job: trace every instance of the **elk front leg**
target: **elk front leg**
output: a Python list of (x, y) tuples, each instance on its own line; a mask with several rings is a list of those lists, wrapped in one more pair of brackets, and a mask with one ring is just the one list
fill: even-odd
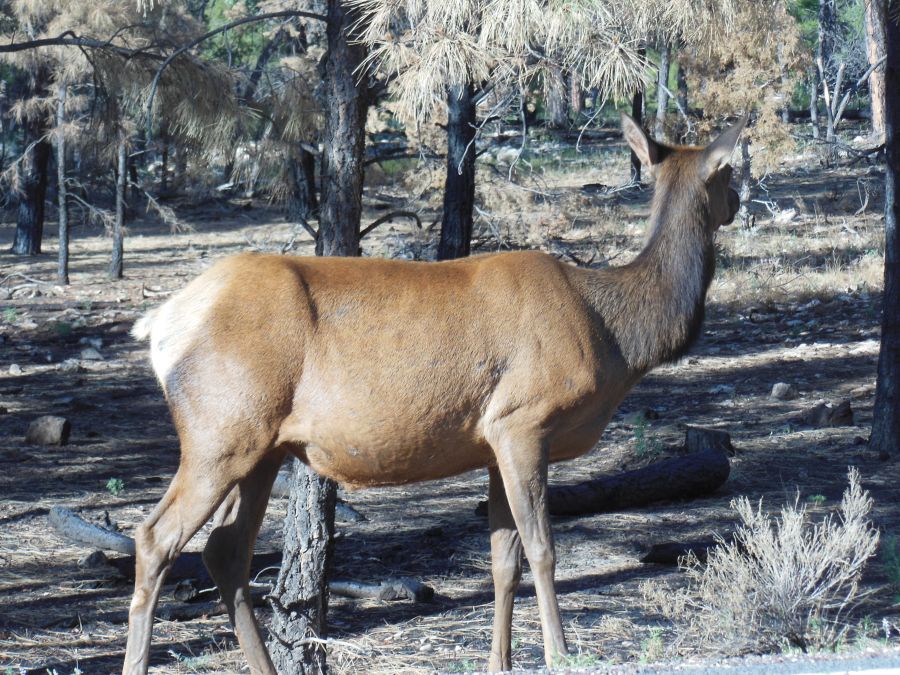
[(276, 671), (272, 663), (254, 615), (249, 584), (249, 575), (254, 545), (268, 502), (272, 486), (285, 453), (276, 451), (266, 458), (233, 488), (214, 518), (215, 528), (210, 535), (203, 553), (203, 559), (220, 592), (221, 598), (227, 609), (242, 650), (254, 674), (275, 675)]
[(555, 589), (555, 555), (552, 531), (550, 526), (547, 482), (548, 450), (536, 434), (532, 437), (524, 434), (504, 437), (498, 444), (496, 451), (498, 465), (511, 513), (518, 529), (533, 576), (542, 627), (546, 663), (549, 668), (568, 653), (565, 641)]
[(495, 605), (492, 644), (489, 662), (489, 671), (494, 672), (511, 670), (511, 628), (514, 598), (521, 576), (521, 562), (522, 544), (507, 499), (500, 473), (497, 468), (489, 468), (489, 518), (491, 537), (492, 571), (495, 595)]

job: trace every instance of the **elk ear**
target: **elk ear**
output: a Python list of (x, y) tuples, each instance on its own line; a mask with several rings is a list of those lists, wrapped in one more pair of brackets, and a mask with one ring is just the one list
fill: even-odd
[(624, 138), (642, 163), (652, 170), (654, 166), (660, 162), (662, 158), (661, 147), (649, 137), (637, 122), (632, 118), (623, 112), (620, 115)]
[(745, 114), (734, 124), (721, 133), (718, 138), (704, 149), (701, 167), (701, 175), (704, 182), (708, 182), (714, 175), (728, 163), (742, 131), (748, 122), (749, 114)]

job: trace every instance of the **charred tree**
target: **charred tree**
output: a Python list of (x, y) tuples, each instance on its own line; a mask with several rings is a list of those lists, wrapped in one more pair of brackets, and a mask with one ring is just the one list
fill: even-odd
[(288, 206), (289, 218), (293, 221), (308, 221), (318, 216), (319, 210), (315, 177), (315, 171), (316, 157), (311, 153), (300, 146), (296, 151), (296, 155), (289, 160), (289, 165), (291, 188), (291, 194)]
[(897, 453), (900, 446), (900, 236), (897, 229), (900, 207), (897, 200), (900, 195), (900, 26), (894, 19), (886, 22), (885, 115), (886, 184), (885, 203), (885, 265), (882, 325), (873, 424), (870, 446), (884, 456)]
[(20, 195), (18, 204), (16, 229), (12, 252), (21, 255), (37, 255), (41, 253), (45, 212), (45, 201), (49, 175), (49, 162), (52, 150), (51, 143), (47, 136), (47, 130), (39, 121), (28, 121), (25, 126), (26, 136), (25, 140), (26, 148), (20, 163), (19, 175)]
[(326, 115), (321, 168), (321, 198), (320, 215), (321, 225), (316, 247), (316, 255), (358, 255), (364, 169), (365, 124), (369, 103), (367, 82), (355, 72), (365, 56), (364, 46), (347, 39), (355, 16), (337, 0), (328, 0), (326, 39), (328, 47), (324, 62), (324, 95)]
[(476, 103), (472, 85), (453, 86), (448, 94), (447, 161), (441, 232), (437, 255), (438, 261), (462, 257), (469, 255), (472, 234), (475, 184), (475, 152), (474, 141), (476, 130)]
[(120, 131), (117, 148), (116, 191), (116, 212), (112, 235), (112, 252), (108, 274), (109, 278), (114, 280), (123, 278), (124, 234), (124, 227), (126, 203), (126, 189), (128, 164), (127, 159), (127, 140), (124, 133)]
[[(273, 615), (269, 650), (277, 671), (287, 673), (325, 673), (326, 655), (321, 641), (327, 635), (328, 579), (332, 558), (336, 495), (336, 483), (318, 475), (301, 462), (296, 462), (285, 525), (284, 559), (271, 600)], [(366, 116), (369, 103), (367, 84), (356, 72), (365, 55), (364, 47), (350, 40), (348, 34), (356, 18), (339, 0), (328, 0), (326, 33), (328, 48), (324, 61), (323, 103), (326, 111), (322, 163), (322, 198), (319, 234), (316, 244), (316, 255), (355, 256), (359, 254), (359, 238), (362, 198)]]
[(57, 102), (56, 133), (57, 188), (58, 206), (58, 255), (57, 278), (58, 283), (65, 285), (69, 284), (68, 264), (69, 260), (69, 249), (68, 196), (66, 182), (66, 146), (64, 128), (66, 118), (65, 113), (65, 106), (67, 95), (67, 87), (65, 83), (59, 83), (58, 88)]

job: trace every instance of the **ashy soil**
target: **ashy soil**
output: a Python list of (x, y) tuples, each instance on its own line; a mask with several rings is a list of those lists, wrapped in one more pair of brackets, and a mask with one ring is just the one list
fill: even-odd
[[(719, 233), (719, 271), (711, 289), (705, 330), (687, 359), (649, 374), (625, 401), (594, 452), (551, 469), (553, 484), (582, 481), (678, 454), (686, 424), (727, 430), (735, 446), (730, 479), (715, 495), (689, 502), (659, 503), (622, 512), (555, 519), (558, 594), (574, 666), (597, 667), (683, 656), (691, 652), (640, 594), (641, 583), (680, 580), (675, 568), (641, 564), (638, 557), (650, 544), (728, 534), (736, 520), (729, 501), (743, 494), (773, 510), (800, 496), (817, 518), (833, 511), (841, 498), (849, 465), (857, 467), (875, 502), (872, 518), (886, 538), (900, 534), (900, 460), (884, 460), (868, 449), (879, 343), (883, 177), (880, 167), (858, 164), (824, 170), (809, 156), (801, 156), (755, 189), (754, 228), (726, 227)], [(295, 233), (276, 208), (247, 200), (194, 202), (184, 199), (170, 204), (191, 231), (176, 233), (141, 211), (128, 230), (125, 279), (111, 283), (105, 276), (110, 240), (87, 225), (75, 229), (70, 287), (55, 285), (55, 239), (47, 237), (44, 254), (32, 260), (0, 254), (0, 666), (9, 672), (118, 673), (124, 652), (131, 583), (112, 568), (79, 564), (90, 551), (61, 537), (48, 525), (48, 509), (60, 504), (95, 522), (110, 521), (130, 535), (162, 494), (178, 463), (177, 439), (145, 348), (127, 334), (136, 317), (223, 256), (250, 249), (312, 255), (310, 237)], [(383, 673), (474, 670), (486, 666), (492, 611), (487, 522), (474, 511), (488, 490), (485, 471), (420, 485), (340, 494), (367, 520), (338, 523), (334, 576), (368, 583), (405, 575), (434, 587), (435, 601), (420, 604), (331, 598), (329, 659), (335, 672)], [(651, 190), (609, 190), (627, 178), (627, 157), (620, 147), (603, 146), (574, 165), (525, 163), (518, 169), (524, 190), (505, 183), (506, 167), (485, 172), (476, 242), (479, 251), (538, 246), (574, 264), (622, 264), (640, 248)], [(188, 621), (157, 619), (152, 650), (153, 673), (247, 671), (225, 616), (208, 616)], [(851, 648), (897, 643), (900, 615), (888, 557), (873, 559), (862, 582), (869, 595), (847, 615)], [(517, 668), (540, 668), (543, 658), (533, 585), (526, 572), (514, 615), (514, 663)], [(420, 257), (433, 247), (436, 234), (399, 220), (381, 227), (364, 241), (364, 254)], [(71, 440), (63, 447), (31, 447), (23, 442), (30, 421), (47, 414), (66, 416), (72, 423)], [(380, 216), (387, 201), (401, 209), (412, 179), (383, 176), (367, 189), (367, 220)], [(816, 429), (803, 421), (806, 412), (820, 402), (850, 402), (854, 418), (848, 426)], [(286, 498), (273, 498), (258, 545), (260, 552), (279, 550)], [(426, 226), (437, 215), (434, 193), (424, 186), (416, 203)], [(774, 383), (791, 383), (800, 395), (786, 401), (769, 398)], [(7, 249), (15, 229), (9, 214), (0, 229), (0, 247)], [(201, 551), (206, 531), (197, 535), (187, 550)], [(161, 603), (178, 606), (167, 584)]]

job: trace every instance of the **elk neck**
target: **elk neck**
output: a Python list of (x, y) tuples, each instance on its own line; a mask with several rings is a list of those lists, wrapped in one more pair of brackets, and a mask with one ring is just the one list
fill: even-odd
[(695, 176), (688, 163), (676, 161), (661, 166), (652, 203), (647, 243), (641, 253), (630, 263), (621, 267), (596, 270), (580, 270), (582, 293), (595, 312), (601, 334), (610, 337), (632, 371), (639, 375), (659, 364), (676, 360), (683, 356), (699, 335), (703, 319), (706, 293), (715, 268), (714, 228), (710, 226), (709, 198), (704, 184)]

